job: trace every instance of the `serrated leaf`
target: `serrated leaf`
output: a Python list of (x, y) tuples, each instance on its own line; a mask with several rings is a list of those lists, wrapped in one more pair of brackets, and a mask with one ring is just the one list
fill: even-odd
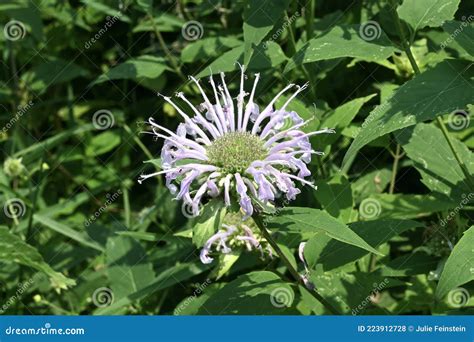
[(431, 270), (435, 270), (439, 262), (439, 260), (431, 255), (421, 252), (417, 252), (405, 255), (397, 258), (388, 262), (380, 268), (380, 273), (382, 276), (395, 277), (399, 277), (410, 276), (420, 274), (428, 274)]
[(358, 209), (360, 218), (365, 220), (374, 219), (408, 219), (419, 218), (432, 215), (433, 212), (438, 212), (450, 209), (457, 205), (456, 203), (448, 198), (443, 196), (405, 194), (391, 194), (383, 193), (372, 195), (364, 199), (360, 204)]
[(444, 266), (436, 291), (436, 297), (440, 299), (442, 298), (451, 290), (474, 279), (474, 251), (473, 253), (474, 245), (474, 226), (471, 226), (463, 235), (456, 245), (454, 247)]
[(375, 108), (365, 120), (364, 126), (351, 145), (343, 160), (343, 171), (347, 173), (349, 163), (361, 148), (377, 138), (400, 129), (423, 122), (465, 107), (472, 102), (472, 89), (474, 85), (474, 70), (471, 63), (459, 60), (447, 60), (426, 71), (399, 87), (388, 100)]
[(379, 255), (381, 254), (366, 242), (346, 225), (322, 210), (309, 208), (291, 207), (282, 209), (280, 214), (269, 222), (270, 228), (275, 227), (275, 230), (287, 231), (295, 233), (304, 232), (316, 233), (321, 232), (332, 238), (348, 244), (353, 245)]
[(110, 306), (98, 309), (93, 313), (97, 315), (110, 315), (119, 312), (122, 307), (143, 299), (156, 292), (167, 288), (176, 284), (184, 281), (194, 276), (203, 272), (208, 269), (208, 266), (200, 264), (192, 263), (178, 264), (169, 268), (162, 272), (155, 278), (151, 284), (140, 290), (113, 302)]
[(76, 284), (75, 281), (66, 277), (61, 273), (54, 271), (51, 266), (44, 261), (43, 258), (36, 248), (28, 244), (16, 236), (9, 232), (8, 227), (0, 227), (0, 259), (4, 262), (15, 262), (35, 269), (46, 274), (50, 279), (53, 286), (57, 288), (65, 289)]
[(243, 17), (243, 31), (245, 46), (245, 53), (244, 64), (248, 64), (253, 52), (252, 47), (259, 45), (275, 24), (283, 15), (285, 10), (288, 7), (290, 0), (247, 0), (244, 8)]
[(321, 128), (331, 128), (335, 130), (335, 134), (328, 134), (322, 135), (318, 137), (318, 142), (323, 146), (329, 145), (334, 143), (341, 134), (343, 129), (350, 125), (352, 121), (365, 103), (371, 100), (376, 94), (372, 94), (365, 97), (359, 98), (354, 99), (343, 104), (337, 108), (324, 119), (321, 124)]
[(159, 57), (144, 55), (134, 58), (132, 58), (120, 64), (113, 67), (104, 74), (99, 76), (92, 84), (93, 85), (99, 84), (107, 81), (121, 79), (131, 79), (139, 82), (143, 80), (155, 80), (161, 76), (168, 68), (164, 59)]
[[(309, 264), (310, 268), (314, 268), (316, 264), (322, 264), (325, 271), (333, 269), (354, 261), (368, 254), (367, 251), (335, 240), (333, 240), (329, 237), (318, 234), (307, 242), (304, 251), (305, 258)], [(407, 230), (423, 226), (424, 225), (415, 221), (390, 219), (391, 220), (379, 220), (363, 222), (356, 222), (349, 224), (350, 228), (368, 243), (372, 246), (377, 247)]]
[(379, 293), (391, 287), (403, 285), (403, 282), (393, 278), (389, 278), (381, 276), (375, 273), (369, 273), (355, 272), (349, 273), (341, 271), (324, 272), (317, 270), (311, 273), (311, 279), (314, 284), (317, 284), (318, 290), (323, 297), (331, 303), (343, 313), (352, 313), (352, 315), (362, 314), (372, 306), (369, 299), (375, 292)]
[[(422, 181), (430, 190), (438, 192), (449, 197), (454, 203), (459, 201), (470, 192), (465, 176), (455, 158), (452, 151), (440, 129), (431, 124), (419, 124), (416, 126), (401, 130), (397, 135), (397, 140), (402, 146), (408, 157), (413, 161), (416, 168), (420, 173), (422, 177)], [(455, 149), (471, 174), (474, 174), (474, 155), (464, 144), (451, 136), (451, 140)]]
[(230, 36), (228, 37), (213, 37), (201, 39), (186, 46), (181, 53), (181, 59), (183, 63), (189, 63), (196, 62), (200, 60), (209, 60), (210, 58), (222, 55), (224, 51), (234, 48), (243, 44), (241, 41), (235, 37)]
[(319, 37), (309, 40), (306, 44), (301, 47), (288, 63), (285, 68), (285, 73), (300, 65), (307, 63), (344, 57), (351, 57), (369, 61), (374, 61), (386, 59), (394, 53), (395, 49), (386, 35), (379, 27), (379, 36), (371, 40), (363, 39), (359, 33), (360, 26), (351, 26), (346, 25), (342, 26), (337, 26), (324, 33)]
[(315, 185), (319, 188), (315, 191), (315, 196), (318, 201), (327, 212), (334, 217), (339, 219), (342, 223), (348, 223), (351, 216), (353, 205), (352, 193), (350, 184), (346, 177), (340, 174), (336, 174), (330, 181), (324, 180), (316, 181)]
[[(253, 315), (264, 314), (285, 314), (288, 308), (292, 305), (295, 295), (292, 288), (286, 283), (282, 281), (280, 277), (271, 272), (265, 271), (256, 271), (241, 276), (226, 285), (210, 297), (202, 306), (198, 312), (199, 315), (220, 314), (218, 315), (235, 314), (244, 315), (249, 314)], [(278, 305), (271, 304), (274, 300)], [(221, 304), (226, 302), (226, 306)]]
[(408, 23), (415, 32), (425, 27), (437, 27), (442, 25), (447, 20), (453, 19), (454, 15), (458, 8), (460, 0), (404, 0), (402, 4), (398, 7), (397, 11), (400, 18), (401, 19)]
[[(287, 58), (279, 45), (273, 42), (268, 42), (265, 48), (262, 44), (255, 48), (256, 52), (252, 57), (245, 69), (249, 71), (255, 71), (269, 69), (273, 68), (281, 64), (287, 60)], [(236, 71), (239, 67), (236, 62), (243, 64), (244, 52), (244, 46), (242, 45), (231, 49), (233, 50), (228, 51), (214, 61), (209, 65), (203, 68), (201, 72), (196, 77), (203, 77), (220, 72)]]
[(460, 21), (448, 21), (443, 24), (443, 30), (450, 34), (450, 37), (442, 43), (446, 46), (444, 47), (449, 47), (449, 44), (453, 38), (467, 53), (468, 53), (466, 57), (474, 58), (474, 27), (470, 22), (466, 21), (458, 22)]
[(151, 263), (147, 261), (147, 257), (145, 251), (137, 241), (130, 237), (124, 236), (116, 236), (108, 239), (106, 249), (107, 272), (115, 298), (119, 299), (144, 288), (153, 282), (154, 278), (154, 271)]
[(79, 77), (86, 77), (89, 75), (89, 71), (73, 63), (60, 59), (56, 58), (40, 64), (34, 67), (30, 70), (22, 75), (22, 80), (27, 83), (29, 88), (40, 93), (45, 92), (50, 86), (70, 81)]

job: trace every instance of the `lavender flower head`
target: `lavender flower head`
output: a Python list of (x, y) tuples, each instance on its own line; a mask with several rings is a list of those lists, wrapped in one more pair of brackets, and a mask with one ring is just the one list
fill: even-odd
[(214, 251), (218, 253), (227, 254), (238, 248), (241, 249), (246, 249), (247, 251), (258, 250), (262, 259), (263, 259), (267, 253), (272, 259), (273, 255), (273, 251), (271, 247), (263, 237), (258, 232), (253, 221), (250, 221), (248, 225), (244, 223), (234, 215), (231, 214), (228, 218), (229, 224), (223, 224), (222, 229), (208, 239), (201, 250), (200, 255), (201, 263), (208, 264), (215, 260), (209, 255)]
[[(293, 200), (300, 191), (297, 187), (297, 183), (315, 187), (307, 178), (312, 175), (306, 165), (311, 161), (312, 154), (322, 154), (312, 149), (309, 138), (317, 134), (334, 132), (328, 129), (305, 133), (301, 129), (306, 123), (296, 112), (287, 110), (289, 103), (308, 86), (291, 84), (287, 86), (276, 95), (270, 103), (260, 108), (255, 102), (255, 94), (260, 76), (257, 72), (250, 94), (244, 91), (245, 68), (241, 67), (240, 89), (235, 102), (229, 92), (223, 73), (220, 74), (221, 84), (216, 85), (211, 75), (212, 96), (207, 96), (198, 80), (189, 77), (195, 83), (202, 95), (204, 102), (196, 107), (181, 93), (175, 94), (189, 106), (191, 114), (187, 114), (168, 97), (163, 95), (164, 100), (174, 107), (184, 121), (174, 132), (156, 123), (153, 118), (148, 119), (154, 135), (165, 140), (161, 155), (162, 171), (140, 176), (139, 183), (150, 177), (164, 174), (168, 189), (191, 208), (194, 215), (198, 215), (202, 201), (205, 196), (215, 197), (222, 196), (226, 206), (230, 206), (232, 202), (238, 203), (246, 219), (254, 213), (254, 207), (259, 201), (264, 205), (271, 205), (275, 199), (284, 195), (289, 200)], [(275, 108), (276, 101), (293, 87), (297, 89), (280, 108)], [(225, 234), (232, 235), (227, 227), (216, 240), (221, 240), (219, 249), (226, 251)]]

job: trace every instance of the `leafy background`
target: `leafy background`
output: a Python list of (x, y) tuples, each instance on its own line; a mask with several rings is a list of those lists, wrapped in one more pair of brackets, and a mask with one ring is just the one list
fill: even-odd
[(309, 129), (332, 127), (337, 134), (312, 139), (315, 147), (327, 153), (310, 164), (319, 191), (304, 189), (298, 199), (268, 219), (268, 226), (289, 259), (303, 273), (303, 264), (296, 255), (299, 241), (307, 241), (305, 252), (310, 277), (320, 293), (344, 314), (435, 314), (472, 313), (474, 286), (473, 169), (474, 130), (471, 116), (473, 100), (474, 4), (466, 0), (345, 1), (341, 0), (153, 1), (112, 1), (7, 0), (0, 3), (1, 46), (0, 112), (3, 168), (0, 172), (2, 211), (0, 233), (0, 311), (6, 314), (315, 314), (328, 313), (305, 289), (290, 282), (286, 269), (279, 259), (262, 260), (255, 254), (231, 255), (219, 261), (218, 267), (201, 265), (192, 236), (214, 224), (213, 217), (188, 219), (158, 178), (139, 186), (136, 180), (141, 173), (156, 169), (161, 143), (141, 134), (150, 115), (169, 128), (178, 126), (177, 113), (156, 94), (171, 95), (181, 90), (199, 104), (198, 90), (188, 82), (187, 75), (202, 77), (221, 71), (229, 72), (228, 81), (235, 92), (238, 77), (236, 61), (247, 65), (249, 75), (260, 71), (262, 81), (257, 90), (260, 105), (266, 103), (288, 83), (310, 83), (308, 90), (289, 107), (311, 122)]

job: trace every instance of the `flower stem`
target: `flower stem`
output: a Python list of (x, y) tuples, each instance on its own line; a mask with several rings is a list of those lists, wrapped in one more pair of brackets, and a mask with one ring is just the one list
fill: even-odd
[(307, 41), (312, 38), (313, 32), (314, 17), (315, 5), (315, 0), (308, 0), (305, 6), (306, 35), (306, 39)]
[[(470, 173), (461, 159), (457, 151), (454, 146), (453, 142), (445, 125), (441, 117), (437, 115), (436, 120), (442, 132), (444, 137), (448, 144), (454, 156), (462, 171), (471, 190), (473, 190), (474, 188)], [(414, 57), (410, 47), (410, 43), (406, 39), (400, 19), (396, 10), (396, 5), (392, 9), (393, 14), (401, 42), (402, 47), (404, 50), (414, 71), (415, 75), (419, 75), (421, 72)]]
[(392, 170), (391, 180), (389, 190), (389, 194), (393, 194), (395, 189), (396, 176), (397, 174), (399, 161), (403, 155), (400, 153), (401, 148), (400, 144), (397, 144), (395, 154), (393, 155), (394, 159)]
[(334, 315), (340, 315), (340, 312), (330, 303), (326, 299), (322, 297), (316, 289), (310, 291), (306, 286), (301, 275), (297, 271), (291, 264), (291, 263), (284, 254), (274, 239), (268, 231), (265, 226), (261, 217), (258, 214), (253, 216), (254, 221), (262, 233), (263, 236), (275, 251), (283, 262), (295, 280), (301, 285), (318, 301), (329, 311)]

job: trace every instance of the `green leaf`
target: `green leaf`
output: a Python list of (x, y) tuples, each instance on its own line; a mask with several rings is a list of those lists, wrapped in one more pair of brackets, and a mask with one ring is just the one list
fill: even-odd
[(107, 81), (121, 79), (130, 79), (139, 82), (139, 83), (144, 80), (156, 80), (168, 69), (164, 58), (152, 56), (145, 55), (130, 59), (121, 64), (113, 67), (104, 74), (99, 76), (92, 84), (93, 85), (99, 84)]
[(471, 226), (463, 235), (454, 248), (446, 262), (439, 281), (436, 291), (436, 297), (440, 299), (442, 298), (451, 290), (474, 279), (474, 255), (473, 251), (474, 245), (474, 226)]
[(372, 94), (365, 97), (355, 99), (345, 103), (337, 108), (324, 119), (321, 124), (321, 128), (331, 128), (337, 131), (333, 134), (328, 134), (322, 135), (318, 137), (318, 142), (323, 146), (330, 145), (334, 143), (341, 134), (342, 130), (351, 124), (351, 123), (364, 104), (373, 98), (377, 94)]
[(341, 174), (336, 174), (330, 181), (324, 180), (316, 181), (315, 186), (316, 184), (318, 188), (315, 194), (317, 200), (328, 213), (342, 222), (345, 223), (349, 222), (353, 205), (352, 193), (350, 184), (346, 177)]
[(381, 169), (372, 171), (358, 178), (352, 182), (352, 191), (354, 198), (355, 203), (360, 203), (364, 198), (368, 197), (373, 194), (382, 193), (391, 180), (392, 171), (386, 167)]
[(86, 124), (71, 129), (60, 132), (44, 140), (29, 146), (15, 153), (14, 156), (15, 158), (23, 157), (23, 161), (26, 163), (30, 162), (42, 156), (46, 151), (50, 151), (52, 148), (57, 146), (62, 143), (69, 138), (75, 135), (78, 135), (85, 132), (91, 131), (96, 129), (93, 124)]
[[(273, 42), (268, 42), (265, 48), (262, 44), (255, 48), (256, 52), (252, 57), (246, 69), (249, 71), (256, 71), (274, 68), (287, 60), (287, 59), (280, 46)], [(244, 46), (241, 45), (223, 54), (200, 72), (196, 77), (203, 77), (220, 72), (228, 72), (237, 70), (239, 68), (236, 62), (243, 64)]]
[[(292, 288), (281, 280), (279, 276), (271, 272), (265, 271), (256, 271), (241, 276), (226, 285), (210, 297), (202, 306), (198, 312), (199, 315), (220, 314), (218, 315), (235, 314), (243, 315), (276, 314), (285, 314), (288, 308), (292, 305), (295, 295)], [(277, 305), (271, 304), (276, 303)]]
[(53, 287), (65, 289), (76, 284), (75, 281), (66, 277), (61, 273), (54, 271), (49, 264), (46, 263), (41, 255), (37, 250), (37, 249), (23, 241), (18, 237), (10, 233), (7, 227), (0, 227), (0, 259), (4, 262), (15, 262), (35, 269), (46, 274), (50, 279)]
[(390, 41), (383, 31), (378, 31), (380, 35), (372, 40), (364, 40), (359, 33), (361, 27), (357, 26), (337, 26), (322, 34), (318, 37), (310, 40), (300, 48), (286, 66), (285, 73), (300, 65), (313, 62), (344, 57), (350, 57), (368, 61), (384, 60), (393, 54), (395, 50)]
[(419, 218), (432, 215), (434, 212), (438, 212), (450, 209), (457, 205), (455, 202), (443, 196), (403, 194), (384, 194), (375, 194), (365, 199), (360, 203), (359, 210), (359, 215), (362, 219), (366, 220), (378, 218), (379, 219), (406, 219)]
[[(7, 16), (20, 22), (26, 26), (28, 33), (35, 37), (40, 42), (43, 38), (43, 32), (44, 28), (41, 17), (40, 9), (37, 4), (30, 2), (22, 2), (18, 1), (17, 4), (10, 3), (11, 6), (6, 5), (6, 8), (0, 9), (0, 11), (4, 11)], [(8, 3), (10, 1), (3, 1), (2, 4), (6, 2)]]
[[(209, 280), (207, 282), (203, 283), (194, 291), (193, 295), (187, 297), (180, 302), (176, 307), (173, 312), (174, 315), (196, 315), (204, 303), (214, 294), (226, 284), (224, 283), (216, 283), (209, 285), (204, 286), (204, 284), (208, 284)], [(199, 294), (197, 290), (201, 287), (202, 289)]]
[(131, 21), (129, 17), (121, 12), (120, 10), (116, 9), (113, 8), (101, 2), (92, 0), (81, 0), (87, 7), (91, 8), (97, 11), (107, 15), (114, 16), (118, 17), (121, 21), (129, 23)]
[(132, 31), (133, 33), (146, 32), (153, 32), (155, 27), (161, 32), (172, 32), (179, 31), (185, 23), (185, 21), (175, 16), (168, 13), (163, 12), (158, 15), (155, 14), (154, 19), (153, 17), (153, 22), (149, 19), (140, 20), (137, 26), (134, 27)]
[(375, 108), (366, 119), (360, 132), (351, 145), (343, 160), (343, 171), (347, 172), (347, 168), (351, 161), (362, 147), (379, 137), (405, 127), (436, 118), (437, 116), (449, 113), (456, 109), (465, 108), (467, 104), (472, 103), (472, 89), (474, 85), (474, 69), (469, 62), (457, 60), (447, 60), (400, 86), (388, 100)]
[(385, 264), (385, 266), (381, 267), (380, 272), (381, 276), (395, 277), (399, 277), (410, 276), (420, 274), (428, 274), (430, 271), (435, 270), (438, 264), (439, 260), (431, 255), (429, 255), (423, 252), (417, 252), (405, 255), (397, 258)]
[(201, 39), (186, 46), (181, 53), (181, 61), (184, 63), (192, 63), (201, 60), (207, 61), (211, 58), (219, 56), (223, 54), (223, 52), (236, 47), (242, 45), (241, 41), (235, 37), (230, 36), (228, 37), (213, 37)]
[(330, 237), (348, 244), (353, 245), (379, 255), (381, 254), (366, 242), (345, 224), (321, 210), (317, 209), (294, 207), (289, 207), (282, 210), (278, 216), (272, 219), (269, 223), (270, 227), (274, 226), (276, 231), (288, 231), (293, 233), (306, 232), (315, 233), (322, 232)]
[(461, 0), (404, 0), (397, 10), (399, 17), (410, 25), (415, 32), (425, 27), (437, 27), (442, 25), (447, 20), (452, 20)]
[(323, 272), (319, 270), (311, 272), (311, 279), (313, 283), (317, 285), (318, 290), (323, 297), (331, 303), (343, 313), (351, 313), (354, 315), (362, 314), (371, 307), (370, 297), (375, 293), (380, 293), (391, 287), (403, 285), (398, 279), (383, 277), (375, 273), (366, 273), (358, 272), (348, 273), (341, 271)]
[(217, 280), (224, 276), (230, 269), (240, 257), (240, 251), (232, 251), (232, 252), (225, 254), (220, 254), (217, 263), (217, 265), (210, 276), (211, 278), (215, 278)]
[(50, 86), (70, 81), (79, 77), (86, 77), (89, 75), (89, 71), (71, 62), (60, 59), (53, 59), (53, 60), (45, 62), (34, 67), (29, 71), (23, 74), (21, 78), (24, 82), (28, 84), (29, 89), (42, 93), (46, 91)]
[[(325, 271), (327, 271), (357, 260), (368, 254), (368, 251), (331, 239), (330, 237), (319, 234), (307, 241), (304, 251), (304, 254), (310, 268), (314, 268), (318, 264), (322, 264)], [(349, 224), (350, 229), (372, 246), (377, 247), (387, 242), (394, 237), (408, 230), (423, 226), (424, 225), (415, 221), (390, 219), (388, 220), (379, 220), (363, 222), (356, 222)]]
[[(402, 146), (408, 157), (413, 161), (416, 168), (420, 173), (422, 177), (422, 181), (430, 190), (438, 192), (448, 196), (454, 202), (460, 201), (463, 197), (470, 192), (469, 188), (466, 182), (465, 176), (456, 160), (454, 155), (443, 134), (440, 129), (430, 124), (421, 124), (402, 130), (397, 135), (397, 140)], [(474, 154), (462, 143), (453, 137), (450, 137), (454, 147), (461, 159), (469, 170), (471, 174), (474, 174)]]
[(153, 0), (137, 0), (137, 5), (146, 12), (149, 12), (152, 8), (153, 10)]
[(198, 247), (202, 247), (209, 238), (216, 232), (221, 228), (223, 218), (224, 218), (226, 211), (222, 201), (217, 199), (213, 199), (205, 205), (200, 214), (193, 223), (193, 237), (192, 235), (193, 243)]
[(106, 153), (112, 150), (120, 144), (121, 140), (120, 135), (116, 132), (108, 130), (93, 137), (89, 143), (87, 144), (85, 152), (86, 156), (93, 157)]
[(460, 21), (448, 21), (443, 24), (443, 29), (451, 36), (443, 43), (444, 47), (449, 47), (449, 45), (453, 38), (466, 52), (467, 52), (471, 59), (474, 58), (474, 29), (473, 25), (466, 21), (458, 22)]
[(119, 231), (118, 230), (117, 235), (123, 236), (127, 236), (135, 239), (144, 241), (155, 242), (159, 241), (164, 238), (165, 238), (165, 234), (157, 234), (148, 232), (130, 231)]
[(244, 64), (247, 65), (253, 53), (252, 47), (259, 45), (275, 24), (283, 16), (285, 9), (288, 7), (290, 0), (247, 0), (245, 6), (243, 16), (243, 30), (245, 46), (245, 53)]
[(191, 263), (177, 264), (177, 265), (169, 268), (159, 274), (150, 285), (116, 301), (108, 307), (98, 309), (93, 313), (99, 315), (110, 315), (119, 312), (122, 307), (143, 299), (154, 293), (184, 281), (208, 269), (208, 266), (207, 266), (193, 262)]
[(108, 239), (106, 249), (107, 270), (114, 296), (118, 299), (138, 291), (151, 284), (155, 278), (153, 268), (151, 263), (147, 261), (147, 257), (145, 251), (137, 241), (132, 238), (124, 236), (116, 236)]
[(33, 217), (34, 221), (43, 225), (83, 245), (94, 249), (98, 251), (103, 252), (104, 251), (103, 247), (96, 242), (92, 240), (86, 235), (73, 229), (68, 226), (54, 220), (46, 216), (38, 214), (34, 214)]

